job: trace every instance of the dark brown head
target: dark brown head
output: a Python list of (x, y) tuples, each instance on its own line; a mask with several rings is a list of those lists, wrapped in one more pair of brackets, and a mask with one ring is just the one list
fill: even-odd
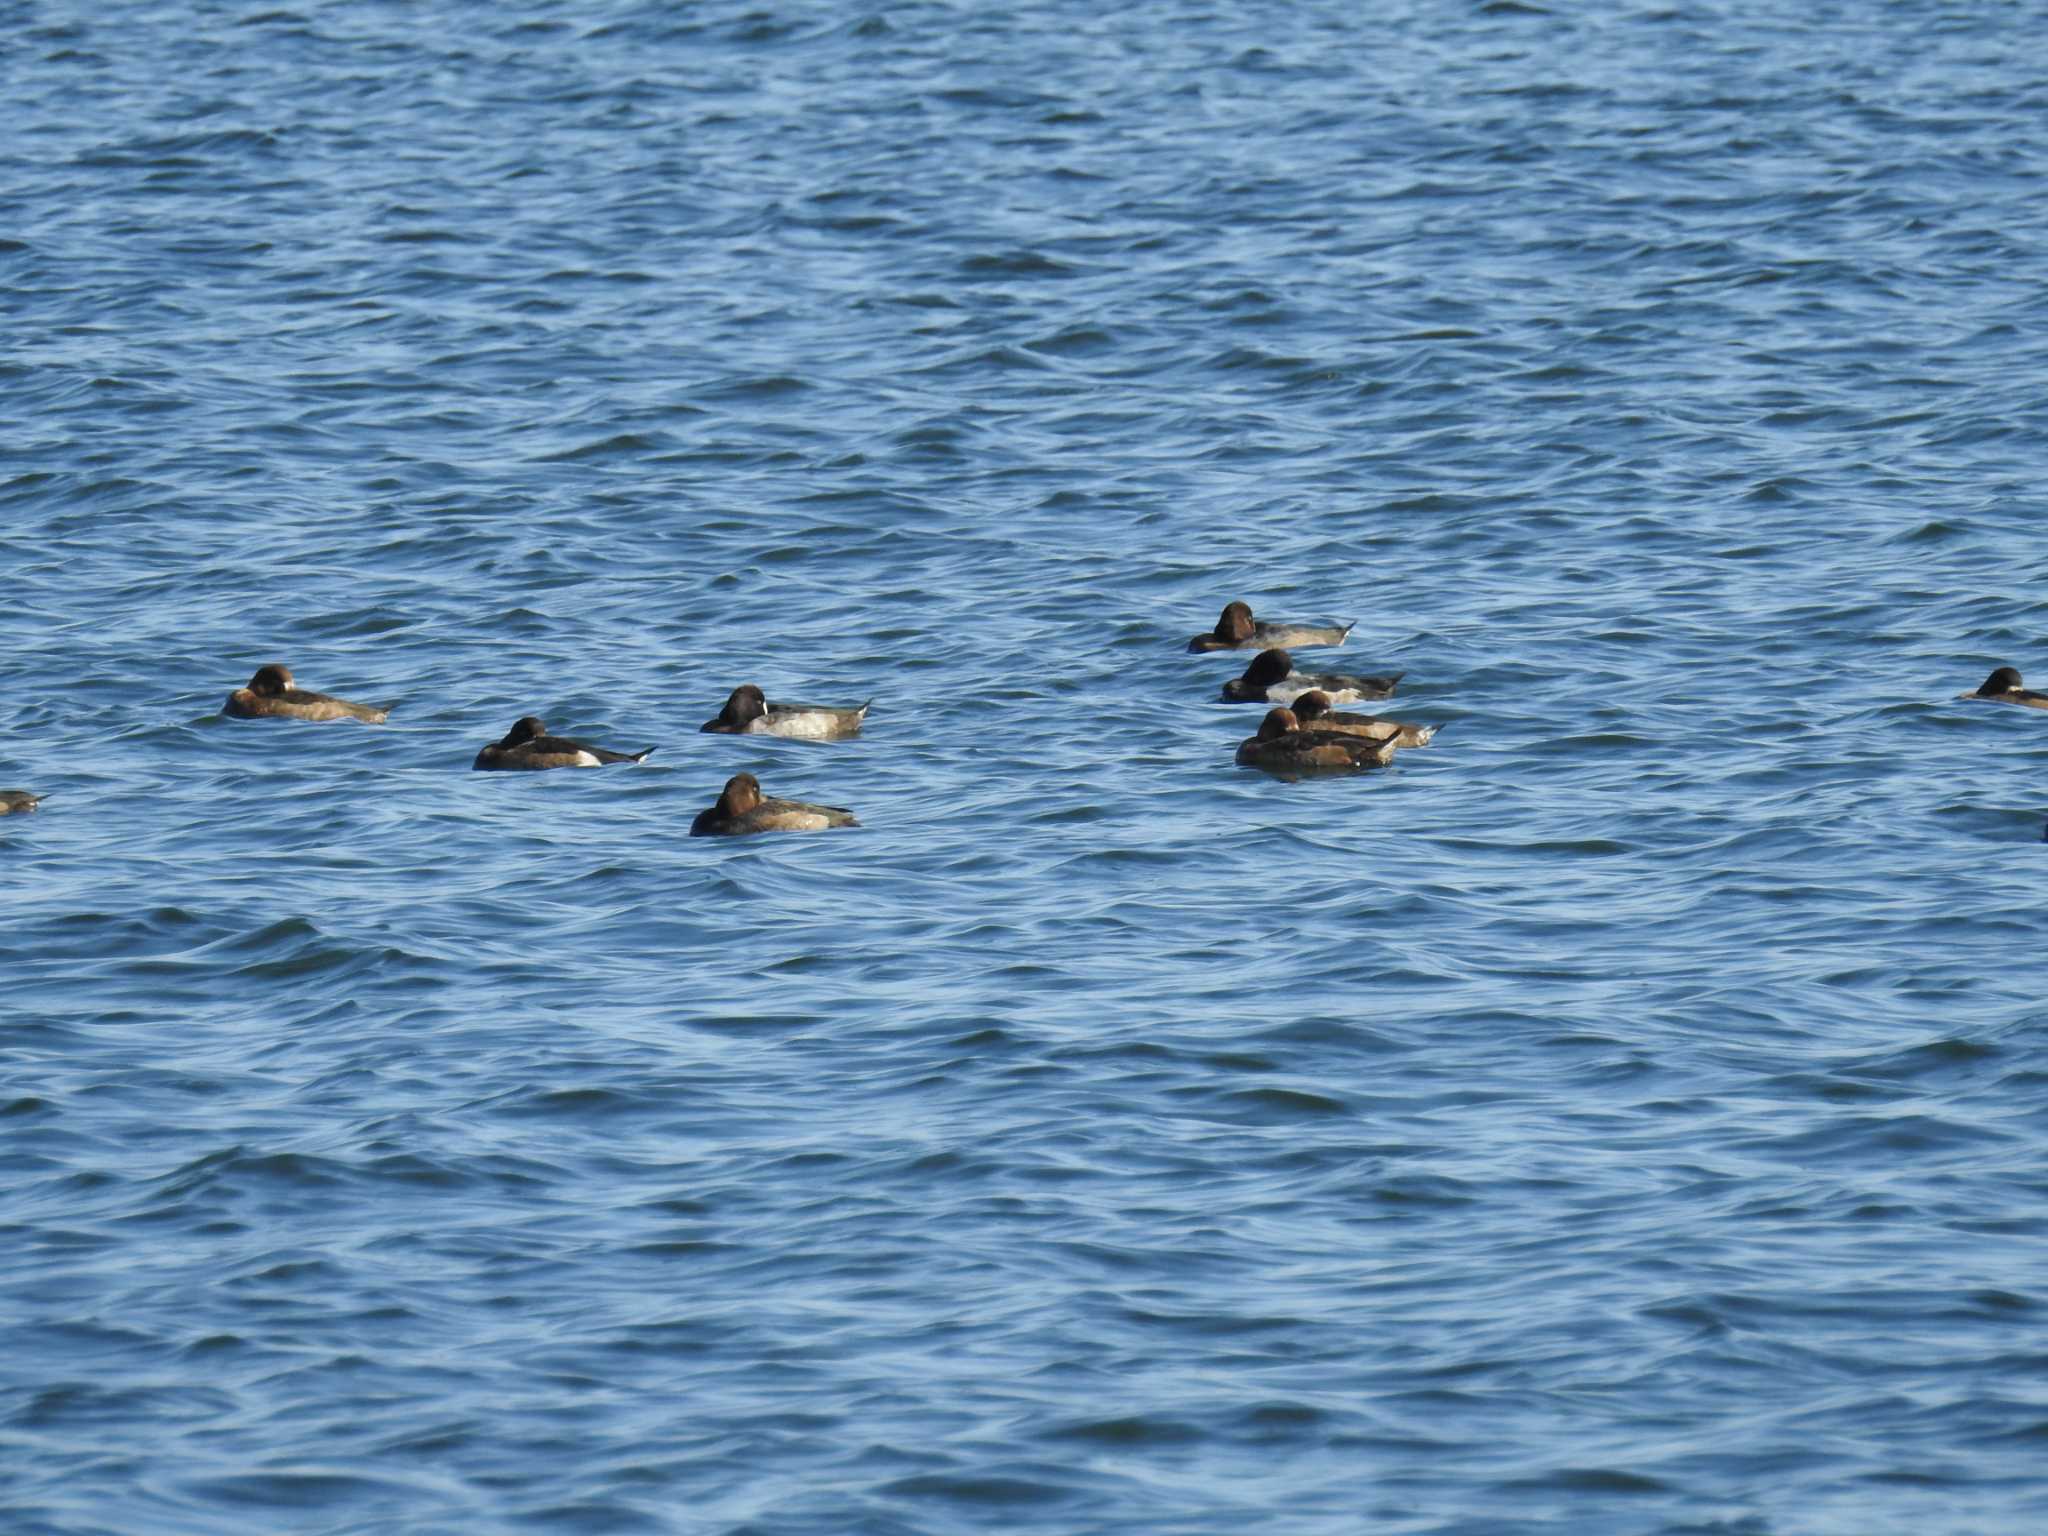
[(1233, 601), (1225, 606), (1213, 631), (1216, 638), (1232, 645), (1240, 644), (1251, 637), (1254, 631), (1253, 611), (1243, 601)]
[(720, 794), (717, 809), (723, 816), (741, 816), (762, 804), (762, 797), (757, 779), (750, 773), (740, 773), (729, 778)]
[(1268, 712), (1262, 721), (1256, 738), (1263, 741), (1271, 741), (1300, 729), (1300, 722), (1293, 711), (1284, 707), (1276, 707)]
[(1311, 690), (1298, 696), (1292, 703), (1292, 710), (1304, 727), (1310, 727), (1314, 722), (1330, 712), (1331, 702), (1327, 694), (1320, 690)]
[(1979, 696), (1994, 696), (2021, 689), (2023, 685), (2020, 671), (2010, 666), (2002, 666), (1992, 672), (1985, 682), (1977, 691)]
[(701, 727), (705, 731), (735, 732), (744, 730), (750, 722), (766, 714), (765, 695), (757, 685), (745, 684), (733, 690), (717, 718)]
[(545, 736), (547, 728), (538, 717), (526, 716), (517, 720), (498, 744), (501, 748), (510, 749)]
[(1241, 678), (1245, 684), (1262, 689), (1282, 681), (1293, 672), (1291, 653), (1282, 648), (1272, 648), (1258, 653)]
[(276, 697), (292, 691), (295, 687), (293, 676), (288, 667), (281, 664), (268, 664), (258, 669), (248, 685), (249, 691), (259, 696)]

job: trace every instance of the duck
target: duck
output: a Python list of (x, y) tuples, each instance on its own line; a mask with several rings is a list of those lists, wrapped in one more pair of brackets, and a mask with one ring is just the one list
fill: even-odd
[(256, 671), (249, 684), (230, 693), (222, 712), (235, 718), (283, 718), (323, 721), (351, 718), (374, 724), (385, 723), (390, 709), (371, 706), (297, 688), (291, 669), (282, 664), (267, 664)]
[(763, 797), (758, 781), (752, 773), (740, 773), (728, 779), (715, 805), (698, 813), (691, 825), (690, 836), (727, 836), (773, 831), (807, 831), (860, 825), (852, 812), (845, 809), (788, 800)]
[(475, 770), (540, 770), (568, 767), (596, 767), (624, 762), (641, 763), (655, 748), (651, 746), (636, 753), (625, 753), (549, 735), (543, 721), (528, 715), (516, 721), (501, 741), (482, 747), (472, 765)]
[(1256, 622), (1249, 604), (1233, 600), (1225, 606), (1213, 631), (1192, 637), (1186, 648), (1191, 652), (1281, 647), (1342, 646), (1356, 621), (1340, 625), (1317, 625), (1288, 621)]
[(1290, 704), (1302, 694), (1312, 690), (1322, 691), (1332, 704), (1391, 697), (1403, 672), (1379, 677), (1359, 677), (1328, 674), (1306, 674), (1295, 672), (1290, 654), (1284, 648), (1269, 648), (1256, 656), (1243, 675), (1222, 685), (1221, 696), (1227, 701)]
[(0, 790), (0, 816), (15, 814), (24, 814), (36, 811), (45, 796), (18, 789)]
[(1314, 688), (1294, 699), (1290, 707), (1299, 720), (1302, 729), (1360, 735), (1376, 740), (1393, 739), (1399, 747), (1410, 748), (1426, 746), (1440, 726), (1408, 724), (1374, 716), (1332, 711), (1328, 694)]
[(1350, 772), (1388, 764), (1399, 747), (1394, 739), (1373, 740), (1360, 735), (1304, 729), (1292, 709), (1277, 707), (1268, 711), (1256, 735), (1239, 744), (1235, 761), (1240, 765), (1291, 776), (1307, 773)]
[(872, 699), (856, 707), (836, 707), (766, 701), (760, 687), (746, 683), (733, 690), (718, 716), (699, 727), (702, 732), (729, 734), (764, 734), (793, 739), (818, 740), (839, 740), (859, 734)]
[(1993, 671), (1981, 686), (1973, 692), (1959, 695), (1958, 699), (1982, 699), (2000, 702), (2007, 702), (2040, 709), (2048, 709), (2048, 694), (2023, 688), (2020, 671), (2010, 666), (2001, 666)]

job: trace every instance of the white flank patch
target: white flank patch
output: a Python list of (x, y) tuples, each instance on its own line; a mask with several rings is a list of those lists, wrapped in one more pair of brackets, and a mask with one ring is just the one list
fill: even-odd
[(770, 733), (792, 738), (814, 738), (828, 736), (834, 732), (837, 717), (827, 711), (795, 711), (774, 715), (769, 722)]

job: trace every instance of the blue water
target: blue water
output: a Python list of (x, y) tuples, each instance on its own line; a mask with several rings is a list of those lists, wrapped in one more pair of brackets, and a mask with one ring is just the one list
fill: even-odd
[[(1954, 700), (2003, 662), (2048, 687), (2041, 548), (2048, 378), (2048, 5), (1470, 3), (689, 5), (0, 4), (0, 651), (8, 658), (0, 781), (51, 797), (0, 833), (0, 1529), (10, 1533), (1168, 1533), (1988, 1533), (2048, 1529), (2048, 1010), (2041, 975), (2048, 714)], [(1215, 698), (1245, 658), (1183, 652), (1232, 597), (1273, 618), (1361, 620), (1349, 644), (1303, 664), (1408, 673), (1392, 712), (1445, 730), (1380, 774), (1288, 785), (1231, 765), (1260, 712)], [(741, 768), (775, 793), (855, 808), (859, 831), (693, 843), (687, 822)], [(876, 705), (860, 740), (830, 747), (696, 733), (740, 681), (781, 697)], [(398, 707), (387, 727), (229, 721), (221, 699), (270, 660), (313, 688)], [(475, 775), (469, 760), (522, 714), (652, 760), (605, 772)]]

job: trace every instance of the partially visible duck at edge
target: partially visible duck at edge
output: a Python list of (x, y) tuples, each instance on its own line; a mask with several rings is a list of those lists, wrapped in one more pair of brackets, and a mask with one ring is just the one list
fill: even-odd
[(1399, 747), (1394, 739), (1375, 740), (1359, 735), (1304, 729), (1291, 709), (1280, 707), (1268, 711), (1256, 735), (1240, 743), (1235, 759), (1238, 764), (1284, 775), (1355, 771), (1388, 764)]
[(727, 836), (773, 831), (807, 831), (859, 825), (853, 813), (845, 809), (762, 796), (758, 780), (749, 772), (729, 777), (715, 805), (698, 813), (690, 827), (690, 836)]
[(707, 733), (772, 735), (785, 738), (823, 741), (847, 738), (859, 734), (872, 699), (856, 707), (838, 707), (767, 701), (758, 685), (746, 684), (734, 689), (717, 717), (703, 724), (700, 730)]
[(0, 816), (31, 813), (37, 810), (44, 796), (17, 789), (0, 790)]
[(1319, 625), (1287, 621), (1256, 622), (1248, 603), (1233, 601), (1226, 605), (1213, 631), (1192, 638), (1186, 647), (1189, 652), (1284, 647), (1341, 646), (1357, 621), (1340, 625)]
[(1333, 711), (1329, 696), (1320, 690), (1311, 690), (1295, 698), (1290, 706), (1304, 730), (1355, 734), (1374, 740), (1392, 740), (1401, 748), (1426, 746), (1440, 727), (1436, 725), (1414, 725), (1368, 715)]
[(284, 718), (323, 721), (351, 718), (375, 724), (385, 723), (390, 709), (375, 707), (297, 688), (291, 670), (280, 663), (259, 667), (248, 685), (229, 694), (222, 712), (236, 718)]
[(1307, 674), (1295, 672), (1291, 656), (1285, 649), (1273, 648), (1260, 652), (1241, 676), (1222, 685), (1221, 698), (1235, 702), (1263, 702), (1286, 705), (1312, 689), (1323, 692), (1332, 704), (1383, 699), (1392, 696), (1402, 673), (1373, 677), (1359, 677), (1331, 674)]
[(625, 753), (549, 735), (544, 722), (530, 715), (517, 720), (501, 741), (481, 748), (472, 767), (477, 770), (540, 770), (570, 767), (597, 767), (611, 764), (643, 761), (655, 748), (651, 746), (636, 753)]
[(2048, 694), (2023, 688), (2020, 671), (2010, 666), (2001, 666), (1992, 672), (1983, 684), (1973, 692), (1959, 695), (1958, 699), (1979, 699), (2012, 703), (2039, 709), (2048, 709)]

